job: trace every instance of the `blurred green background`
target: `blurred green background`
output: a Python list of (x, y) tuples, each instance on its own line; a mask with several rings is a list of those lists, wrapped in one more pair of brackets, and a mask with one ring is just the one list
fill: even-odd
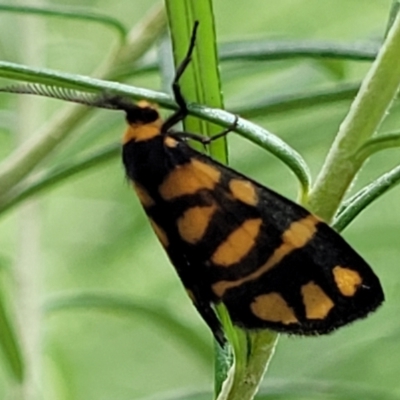
[[(125, 178), (120, 160), (116, 158), (102, 166), (67, 181), (28, 204), (14, 209), (2, 217), (0, 228), (0, 268), (3, 293), (10, 310), (32, 309), (37, 311), (18, 316), (26, 337), (35, 343), (33, 386), (43, 399), (151, 399), (177, 398), (173, 393), (212, 391), (213, 369), (211, 334), (193, 308), (167, 258), (148, 225), (138, 202)], [(374, 203), (347, 228), (344, 235), (372, 266), (381, 279), (386, 295), (385, 305), (368, 318), (325, 337), (312, 338), (282, 337), (264, 383), (266, 398), (324, 399), (399, 398), (400, 349), (399, 286), (399, 190), (395, 189)], [(349, 43), (383, 39), (391, 4), (391, 0), (268, 0), (217, 0), (214, 5), (218, 39), (221, 43), (258, 39), (325, 40)], [(59, 18), (23, 17), (0, 11), (0, 56), (2, 60), (56, 69), (66, 72), (89, 75), (97, 68), (115, 41), (115, 33), (101, 25)], [(275, 61), (225, 61), (221, 66), (224, 97), (228, 111), (281, 95), (304, 94), (323, 89), (333, 89), (344, 83), (358, 83), (368, 70), (369, 62), (307, 58), (302, 57)], [(268, 113), (253, 120), (279, 136), (303, 155), (315, 177), (350, 104), (349, 100)], [(229, 136), (230, 165), (292, 199), (296, 199), (297, 181), (285, 166), (263, 150), (233, 134)], [(5, 157), (62, 106), (62, 102), (33, 98), (33, 119), (28, 121), (21, 110), (18, 96), (2, 95), (0, 99), (0, 156)], [(116, 113), (97, 111), (42, 166), (51, 166), (119, 140), (124, 129), (124, 120)], [(49, 0), (40, 4), (84, 7), (115, 17), (129, 29), (141, 20), (158, 1)], [(365, 165), (352, 189), (353, 193), (398, 163), (398, 149), (378, 153)], [(11, 399), (21, 388), (12, 380), (5, 364), (0, 362), (0, 398)], [(163, 84), (157, 71), (131, 77), (130, 84), (159, 90)], [(108, 295), (120, 305), (123, 299), (131, 302), (124, 308), (100, 307), (99, 303), (93, 304), (94, 295)], [(380, 131), (386, 132), (398, 129), (399, 111), (396, 103)], [(161, 319), (170, 312), (181, 324), (175, 333)], [(24, 41), (25, 24), (34, 24), (36, 35)], [(190, 338), (181, 335), (185, 326), (199, 336)], [(67, 296), (74, 296), (76, 303), (64, 307)], [(20, 279), (25, 286), (22, 295), (17, 291)], [(151, 310), (162, 315), (152, 318)], [(20, 138), (21, 125), (27, 129)]]

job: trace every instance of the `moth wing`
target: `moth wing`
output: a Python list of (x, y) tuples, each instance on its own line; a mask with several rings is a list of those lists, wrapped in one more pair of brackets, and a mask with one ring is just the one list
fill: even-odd
[[(323, 334), (366, 315), (377, 307), (383, 300), (383, 293), (378, 279), (365, 261), (329, 226), (300, 206), (233, 170), (191, 149), (184, 143), (169, 152), (172, 164), (176, 161), (177, 168), (172, 168), (157, 190), (160, 197), (149, 211), (149, 215), (168, 239), (164, 246), (182, 281), (199, 311), (214, 333), (222, 331), (211, 307), (213, 303), (224, 302), (234, 323), (248, 329), (268, 328), (298, 334)], [(189, 162), (178, 164), (183, 154)]]

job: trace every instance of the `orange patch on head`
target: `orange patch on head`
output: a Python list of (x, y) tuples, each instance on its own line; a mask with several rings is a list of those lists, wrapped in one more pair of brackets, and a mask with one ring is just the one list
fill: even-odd
[(261, 218), (251, 219), (244, 221), (242, 225), (237, 228), (219, 245), (211, 257), (211, 261), (219, 266), (228, 267), (238, 262), (248, 254), (254, 246), (259, 233), (262, 222)]
[(124, 134), (122, 142), (125, 144), (132, 140), (136, 141), (136, 142), (149, 140), (161, 134), (161, 127), (162, 123), (161, 118), (151, 123), (145, 124), (130, 124)]
[(350, 297), (354, 295), (361, 284), (362, 283), (362, 279), (360, 275), (357, 271), (347, 268), (340, 266), (335, 266), (333, 269), (333, 273), (335, 282), (339, 290), (344, 296), (348, 296)]
[(275, 266), (286, 256), (296, 249), (304, 246), (313, 237), (317, 230), (316, 225), (320, 222), (318, 218), (311, 214), (301, 220), (292, 223), (282, 234), (282, 244), (278, 247), (267, 261), (252, 273), (242, 278), (235, 281), (221, 281), (212, 285), (212, 289), (217, 296), (222, 297), (226, 290), (230, 288), (239, 286), (244, 283), (256, 279)]
[(261, 319), (266, 321), (277, 322), (285, 324), (298, 323), (297, 319), (292, 308), (290, 307), (279, 293), (272, 292), (272, 293), (265, 294), (257, 296), (251, 304), (250, 306), (251, 310), (255, 316)]
[(144, 188), (143, 186), (135, 182), (133, 182), (133, 186), (136, 193), (143, 207), (146, 208), (150, 207), (155, 204), (154, 200), (152, 198), (149, 194)]
[(216, 168), (196, 159), (192, 159), (191, 162), (181, 165), (176, 166), (167, 176), (159, 188), (160, 195), (166, 200), (170, 200), (181, 196), (193, 194), (203, 189), (213, 190), (220, 178), (221, 172)]
[(306, 317), (309, 319), (325, 319), (329, 312), (334, 306), (334, 304), (330, 297), (324, 292), (320, 286), (311, 281), (305, 285), (301, 286), (301, 292), (306, 313)]
[(257, 204), (258, 200), (258, 196), (256, 192), (256, 189), (252, 183), (248, 181), (239, 179), (231, 179), (229, 183), (229, 188), (234, 198), (242, 202), (253, 206)]
[(136, 105), (141, 108), (151, 108), (158, 111), (158, 107), (157, 104), (149, 102), (150, 101), (145, 100), (141, 100), (137, 102)]
[[(127, 128), (123, 137), (122, 143), (125, 144), (132, 140), (137, 142), (149, 140), (161, 134), (161, 129), (163, 122), (160, 115), (158, 118), (151, 122), (144, 122), (130, 123)], [(149, 101), (141, 100), (136, 105), (140, 108), (144, 109), (149, 108), (153, 110), (158, 113), (156, 105), (148, 102)]]
[(167, 236), (164, 230), (150, 218), (149, 219), (150, 223), (156, 235), (161, 243), (165, 248), (168, 247), (169, 243), (168, 237)]
[(187, 242), (193, 244), (201, 240), (206, 231), (207, 227), (208, 227), (213, 215), (218, 208), (214, 205), (209, 206), (197, 206), (187, 209), (179, 219), (178, 218), (177, 224), (179, 233), (182, 239)]

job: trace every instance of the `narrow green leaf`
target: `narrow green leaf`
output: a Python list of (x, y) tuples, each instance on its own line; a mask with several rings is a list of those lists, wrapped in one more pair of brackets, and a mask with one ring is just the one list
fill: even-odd
[[(214, 20), (211, 0), (199, 0), (195, 1), (187, 0), (177, 1), (167, 0), (166, 5), (173, 45), (175, 65), (179, 65), (187, 53), (189, 42), (195, 21), (199, 21), (199, 26), (197, 31), (196, 44), (193, 55), (193, 59), (186, 70), (180, 81), (183, 94), (188, 101), (216, 108), (223, 108), (223, 103), (218, 65)], [(185, 131), (199, 133), (208, 136), (213, 136), (221, 131), (220, 126), (193, 118), (187, 118), (184, 123)], [(210, 154), (215, 158), (225, 163), (227, 162), (227, 150), (225, 137), (210, 144)]]
[(388, 133), (390, 134), (380, 135), (368, 140), (357, 150), (355, 156), (359, 161), (360, 163), (364, 163), (369, 157), (378, 152), (386, 149), (391, 148), (400, 147), (400, 133)]
[(375, 59), (381, 44), (379, 41), (368, 41), (349, 43), (330, 42), (326, 41), (308, 40), (252, 40), (238, 41), (221, 44), (220, 56), (221, 60), (251, 60), (266, 61), (299, 58), (319, 58), (344, 59), (358, 61), (370, 61)]
[(356, 216), (362, 212), (366, 207), (400, 182), (400, 166), (398, 166), (383, 175), (366, 187), (361, 190), (343, 204), (343, 206), (335, 218), (332, 225), (337, 231), (341, 231), (354, 220)]

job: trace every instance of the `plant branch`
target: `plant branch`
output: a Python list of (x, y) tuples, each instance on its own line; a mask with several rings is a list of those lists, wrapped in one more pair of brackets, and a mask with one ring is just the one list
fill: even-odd
[(342, 124), (324, 165), (317, 179), (309, 199), (309, 206), (314, 212), (325, 220), (329, 222), (333, 216), (345, 193), (361, 166), (361, 161), (354, 158), (354, 154), (375, 132), (378, 128), (397, 93), (400, 83), (400, 64), (398, 60), (400, 52), (400, 15), (398, 15), (380, 51), (376, 60), (372, 65), (348, 114)]

